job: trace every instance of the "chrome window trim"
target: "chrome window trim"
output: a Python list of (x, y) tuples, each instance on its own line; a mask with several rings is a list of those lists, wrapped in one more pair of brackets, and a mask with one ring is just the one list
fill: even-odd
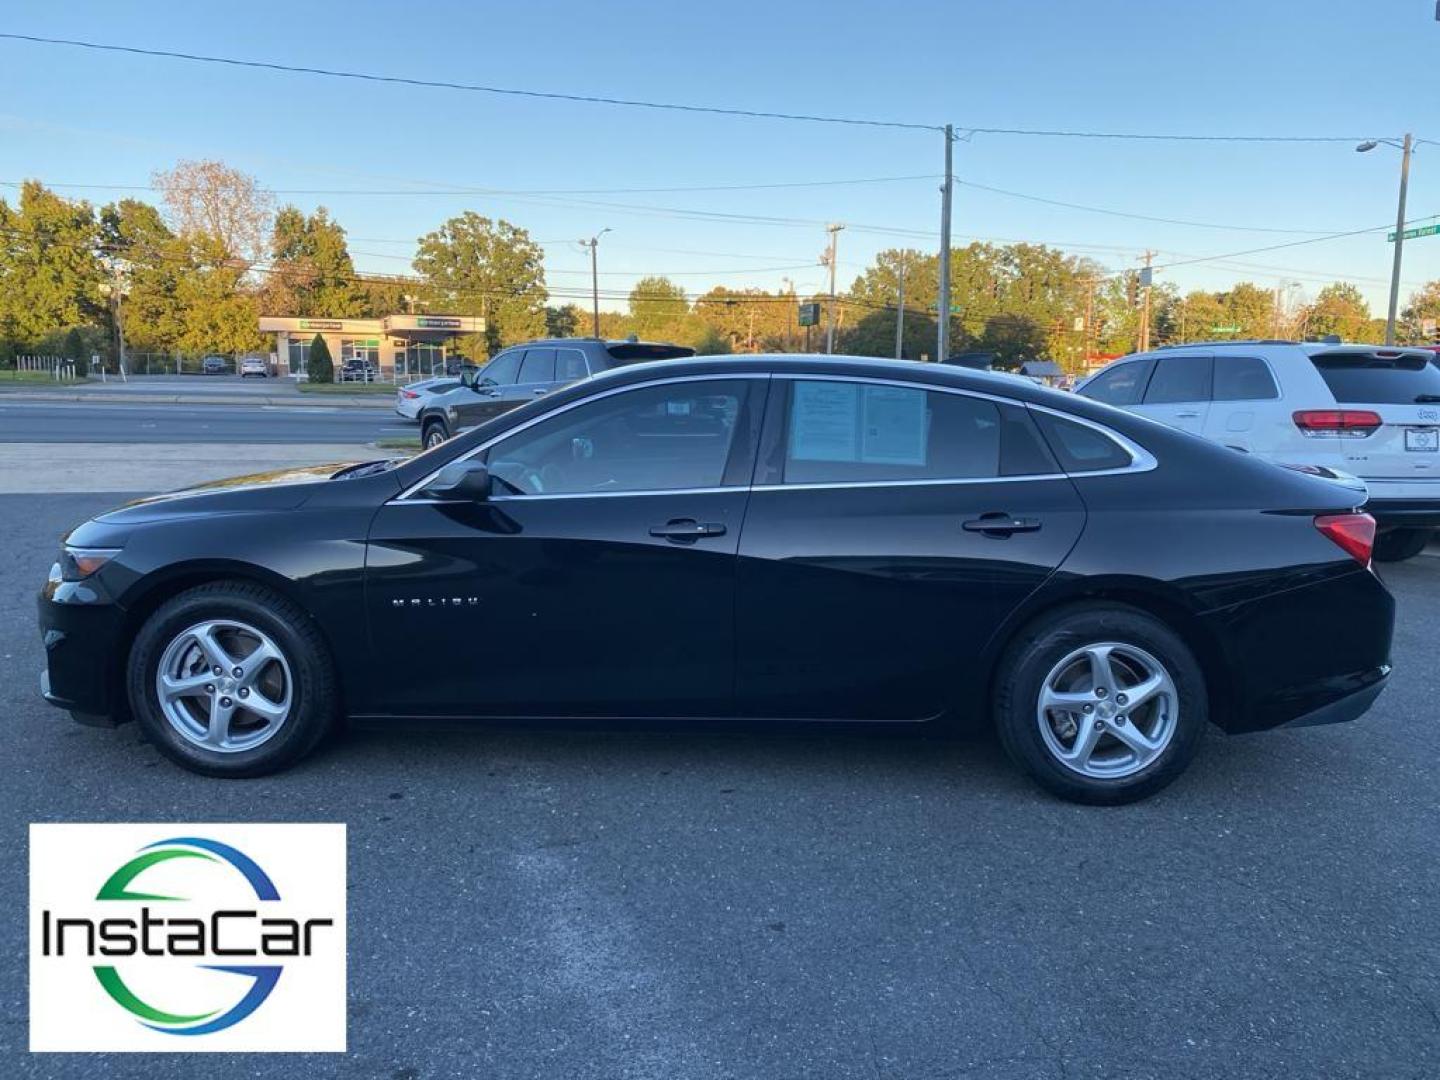
[(812, 482), (753, 485), (750, 490), (755, 492), (898, 487), (942, 486), (1064, 480), (1068, 477), (1063, 473), (1000, 475), (982, 477), (972, 477), (851, 481)]
[[(701, 381), (768, 380), (771, 374), (764, 372), (733, 372), (669, 377), (621, 386), (590, 395), (557, 407), (502, 433), (447, 462), (398, 495), (387, 501), (387, 504), (400, 504), (408, 502), (431, 503), (448, 503), (466, 500), (411, 499), (412, 495), (434, 481), (441, 469), (449, 465), (467, 460), (499, 443), (544, 421), (591, 402), (626, 392), (666, 385)], [(726, 491), (745, 490), (746, 484), (707, 489), (650, 489), (631, 491), (568, 493), (504, 496), (499, 498), (532, 500), (536, 498), (568, 496), (580, 497), (613, 496), (624, 494), (653, 495), (690, 491), (722, 490)]]
[(1098, 476), (1148, 472), (1158, 467), (1158, 461), (1149, 451), (1129, 438), (1098, 422), (1061, 410), (1033, 403), (1025, 403), (1028, 409), (1046, 413), (1055, 417), (1087, 427), (1101, 434), (1117, 444), (1131, 457), (1131, 465), (1110, 469), (1067, 472), (1066, 475), (1074, 479)]

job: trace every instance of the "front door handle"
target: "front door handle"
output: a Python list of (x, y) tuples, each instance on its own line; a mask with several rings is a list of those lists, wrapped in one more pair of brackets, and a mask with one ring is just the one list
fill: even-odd
[(548, 387), (536, 387), (532, 392), (536, 395), (545, 395), (548, 391)]
[(1200, 417), (1198, 411), (1184, 411), (1176, 413), (1176, 417), (1183, 419), (1192, 419)]
[(662, 525), (653, 526), (648, 530), (651, 537), (664, 538), (676, 543), (692, 543), (703, 537), (723, 536), (726, 532), (726, 526), (721, 523), (706, 523), (687, 518), (685, 519), (673, 519)]
[(1023, 519), (1001, 512), (985, 513), (977, 519), (965, 521), (962, 526), (964, 530), (998, 538), (1007, 537), (1013, 533), (1038, 531), (1041, 527), (1041, 522), (1035, 519)]

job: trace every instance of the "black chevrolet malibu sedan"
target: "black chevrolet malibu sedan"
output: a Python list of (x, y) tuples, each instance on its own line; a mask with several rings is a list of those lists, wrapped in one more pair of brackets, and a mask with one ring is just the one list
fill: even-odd
[(135, 719), (166, 756), (215, 777), (251, 776), (293, 765), (343, 720), (646, 718), (994, 724), (1012, 759), (1053, 793), (1085, 802), (1117, 803), (1154, 793), (1187, 767), (1209, 722), (1228, 732), (1355, 719), (1379, 695), (1388, 675), (1394, 602), (1369, 567), (1374, 522), (1356, 510), (1366, 493), (1343, 478), (1283, 469), (1113, 408), (1008, 378), (949, 367), (842, 358), (762, 356), (681, 360), (619, 368), (536, 400), (411, 460), (269, 473), (141, 500), (82, 524), (69, 535), (40, 600), (45, 697), (85, 721)]

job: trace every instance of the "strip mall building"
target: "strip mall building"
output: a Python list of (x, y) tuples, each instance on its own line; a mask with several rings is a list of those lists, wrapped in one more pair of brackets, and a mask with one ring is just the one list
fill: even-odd
[(280, 375), (305, 371), (311, 345), (317, 335), (324, 339), (337, 369), (348, 359), (366, 360), (386, 378), (406, 379), (441, 372), (459, 337), (483, 333), (486, 320), (478, 317), (406, 314), (371, 319), (357, 318), (340, 319), (261, 316), (258, 329), (274, 336), (272, 358)]

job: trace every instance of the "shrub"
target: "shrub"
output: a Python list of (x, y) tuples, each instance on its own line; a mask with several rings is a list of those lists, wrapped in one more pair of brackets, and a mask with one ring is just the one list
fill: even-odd
[(326, 343), (323, 337), (317, 334), (313, 340), (308, 354), (307, 371), (308, 380), (313, 383), (334, 383), (334, 366)]

